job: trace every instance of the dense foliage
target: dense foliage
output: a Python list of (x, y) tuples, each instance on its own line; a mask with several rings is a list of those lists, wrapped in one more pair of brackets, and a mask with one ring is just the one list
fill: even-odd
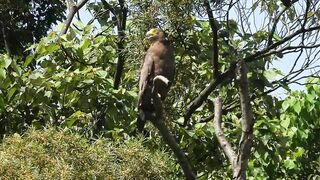
[(44, 0), (2, 0), (0, 3), (0, 52), (5, 52), (11, 54), (18, 55), (22, 55), (25, 49), (30, 43), (38, 42), (41, 38), (47, 34), (48, 30), (52, 28), (52, 25), (57, 24), (58, 21), (62, 21), (65, 17), (64, 13), (65, 11), (65, 5), (62, 1), (58, 0), (42, 1)]
[[(210, 19), (206, 19), (208, 11), (202, 1), (178, 0), (150, 1), (130, 0), (125, 3), (128, 14), (124, 41), (119, 35), (117, 28), (121, 20), (120, 16), (123, 10), (117, 1), (88, 2), (86, 9), (95, 17), (87, 24), (75, 21), (66, 34), (59, 36), (59, 27), (54, 31), (50, 32), (38, 42), (25, 49), (26, 56), (9, 56), (5, 54), (0, 54), (0, 135), (25, 132), (30, 125), (40, 129), (49, 125), (68, 128), (76, 131), (86, 138), (107, 137), (112, 141), (125, 142), (132, 138), (135, 130), (138, 73), (147, 45), (143, 35), (150, 27), (158, 26), (165, 30), (175, 51), (176, 69), (175, 81), (164, 104), (167, 124), (197, 173), (198, 179), (210, 179), (232, 177), (231, 167), (217, 141), (212, 121), (213, 105), (214, 98), (218, 96), (222, 97), (224, 106), (223, 117), (223, 129), (232, 146), (237, 146), (241, 130), (241, 114), (236, 80), (222, 82), (210, 93), (204, 102), (191, 116), (188, 123), (184, 126), (184, 115), (189, 105), (215, 77), (212, 66), (213, 48), (213, 34)], [(317, 178), (320, 172), (320, 145), (318, 141), (320, 125), (320, 89), (317, 65), (319, 47), (317, 23), (320, 18), (319, 2), (303, 4), (298, 3), (288, 8), (284, 7), (280, 1), (256, 1), (252, 3), (238, 1), (233, 3), (210, 3), (218, 26), (218, 69), (221, 75), (226, 72), (240, 59), (244, 59), (248, 64), (251, 102), (255, 120), (254, 133), (255, 137), (247, 173), (249, 179), (268, 179), (287, 178), (298, 179)], [(146, 127), (150, 133), (146, 145), (152, 152), (158, 149), (169, 150), (160, 139), (158, 132), (150, 124)], [(124, 57), (125, 61), (120, 88), (114, 89), (114, 77), (117, 71), (118, 59)], [(273, 62), (284, 61), (290, 59), (290, 72), (284, 72), (272, 66)], [(282, 87), (289, 95), (283, 101), (269, 94)], [(306, 91), (290, 91), (290, 83), (306, 83)], [(85, 141), (85, 146), (79, 145), (79, 150), (86, 156), (91, 146)], [(265, 19), (264, 24), (248, 17), (258, 14)], [(119, 164), (109, 164), (107, 171), (113, 172)], [(163, 170), (164, 174), (178, 170), (161, 168), (152, 172)], [(308, 70), (313, 70), (313, 75), (300, 76)], [(277, 20), (279, 28), (272, 32), (272, 26)], [(10, 157), (14, 157), (16, 162), (20, 160), (13, 152)], [(163, 162), (167, 161), (167, 156), (159, 156)], [(72, 134), (67, 138), (81, 138)], [(34, 148), (45, 148), (40, 143)], [(315, 27), (314, 31), (302, 32)], [(96, 170), (90, 176), (98, 175)], [(257, 23), (252, 27), (251, 20)], [(63, 16), (58, 16), (57, 20), (61, 20)], [(104, 143), (100, 148), (106, 148)], [(70, 164), (61, 164), (66, 167)]]
[(99, 138), (91, 142), (70, 130), (66, 129), (55, 130), (54, 128), (49, 128), (42, 131), (31, 129), (23, 135), (14, 134), (5, 138), (0, 147), (0, 173), (2, 179), (90, 179), (166, 179), (171, 178), (175, 179), (174, 164), (171, 158), (167, 153), (160, 150), (151, 150), (144, 147), (142, 139), (134, 139), (119, 143), (110, 141), (110, 139)]

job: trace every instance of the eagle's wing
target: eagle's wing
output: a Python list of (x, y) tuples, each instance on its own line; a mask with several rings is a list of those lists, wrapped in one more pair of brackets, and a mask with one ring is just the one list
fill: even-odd
[(150, 97), (151, 99), (151, 79), (153, 78), (154, 74), (154, 58), (152, 53), (147, 53), (145, 57), (144, 63), (141, 69), (139, 84), (139, 94), (138, 107), (144, 106), (148, 106), (151, 100)]

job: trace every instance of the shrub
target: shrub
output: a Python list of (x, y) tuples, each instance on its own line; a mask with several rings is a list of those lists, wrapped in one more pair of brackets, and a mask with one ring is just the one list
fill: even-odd
[(170, 156), (165, 152), (160, 150), (151, 151), (142, 145), (142, 139), (133, 139), (120, 142), (115, 142), (108, 139), (100, 138), (91, 142), (77, 134), (67, 129), (59, 130), (53, 128), (49, 128), (44, 130), (38, 130), (30, 129), (23, 135), (16, 134), (6, 137), (3, 141), (0, 147), (0, 176), (4, 179), (99, 179), (176, 179), (174, 172), (174, 162)]

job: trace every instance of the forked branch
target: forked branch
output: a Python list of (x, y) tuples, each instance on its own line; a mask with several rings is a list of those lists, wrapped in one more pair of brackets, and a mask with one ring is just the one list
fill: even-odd
[(87, 0), (83, 0), (79, 1), (76, 5), (73, 0), (66, 0), (68, 7), (69, 12), (67, 16), (67, 18), (64, 23), (63, 27), (60, 33), (60, 35), (66, 34), (76, 13), (89, 1)]
[(220, 98), (215, 99), (215, 107), (214, 126), (215, 132), (219, 143), (227, 157), (232, 166), (233, 174), (233, 179), (242, 180), (246, 179), (246, 171), (249, 158), (253, 141), (253, 127), (254, 123), (253, 118), (252, 111), (250, 103), (249, 88), (248, 89), (247, 71), (246, 66), (244, 61), (239, 61), (237, 69), (237, 79), (239, 86), (240, 103), (241, 107), (242, 116), (241, 121), (242, 129), (242, 133), (238, 148), (238, 152), (236, 154), (231, 145), (228, 141), (222, 130), (221, 126), (222, 112), (222, 103)]

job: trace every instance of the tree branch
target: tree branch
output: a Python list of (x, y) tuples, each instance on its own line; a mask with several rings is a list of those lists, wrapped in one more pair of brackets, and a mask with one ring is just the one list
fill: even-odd
[(156, 128), (158, 129), (164, 140), (167, 143), (174, 153), (178, 160), (178, 161), (182, 168), (187, 180), (195, 180), (196, 178), (188, 161), (185, 155), (181, 149), (179, 147), (175, 139), (166, 126), (163, 121), (163, 108), (161, 100), (158, 94), (158, 88), (160, 84), (163, 86), (168, 85), (169, 82), (168, 79), (162, 76), (156, 76), (153, 81), (153, 88), (152, 92), (153, 96), (153, 100), (155, 108), (155, 112), (156, 116), (154, 117), (150, 117), (151, 121)]
[(287, 42), (292, 39), (298, 35), (308, 32), (318, 30), (320, 29), (320, 26), (315, 26), (308, 29), (306, 29), (302, 28), (291, 34), (286, 37), (285, 37), (281, 40), (271, 45), (260, 51), (257, 51), (256, 53), (246, 57), (246, 58), (242, 59), (246, 62), (251, 62), (256, 60), (257, 58), (264, 57), (263, 55), (271, 50), (276, 48), (281, 45)]
[(2, 19), (1, 21), (1, 26), (2, 36), (4, 43), (6, 51), (9, 57), (11, 57), (12, 53), (10, 47), (7, 35), (6, 26), (4, 22), (3, 21)]
[(66, 34), (76, 13), (89, 1), (87, 0), (82, 0), (76, 4), (75, 4), (73, 0), (65, 0), (67, 1), (69, 13), (68, 12), (67, 18), (64, 23), (64, 25), (60, 33), (60, 35)]
[(209, 19), (209, 24), (210, 24), (213, 35), (212, 40), (212, 47), (213, 55), (212, 60), (213, 72), (214, 78), (217, 78), (219, 74), (219, 70), (218, 53), (218, 32), (218, 27), (217, 23), (214, 18), (210, 4), (208, 0), (204, 0), (204, 5), (206, 9)]
[(127, 9), (124, 4), (124, 0), (119, 0), (120, 7), (121, 9), (121, 13), (120, 13), (117, 27), (118, 29), (118, 41), (117, 45), (118, 57), (117, 70), (115, 75), (114, 84), (114, 89), (118, 89), (121, 81), (121, 78), (123, 71), (125, 59), (124, 48), (125, 50), (125, 44), (124, 46), (125, 40), (125, 34), (127, 15)]
[(252, 110), (250, 102), (249, 90), (248, 86), (247, 73), (247, 69), (246, 65), (244, 61), (240, 61), (238, 64), (238, 76), (240, 101), (242, 116), (241, 120), (242, 126), (242, 133), (241, 138), (239, 144), (239, 148), (237, 158), (233, 165), (233, 179), (246, 179), (246, 171), (248, 162), (250, 155), (251, 149), (253, 142), (253, 126), (254, 124)]
[(101, 0), (102, 4), (103, 4), (104, 8), (108, 9), (112, 14), (116, 16), (115, 10), (114, 7), (111, 6), (107, 1), (103, 0)]
[(188, 126), (187, 125), (189, 122), (191, 116), (196, 109), (202, 105), (202, 104), (207, 98), (214, 89), (219, 85), (225, 82), (227, 82), (231, 81), (234, 76), (236, 65), (236, 63), (232, 63), (229, 69), (229, 70), (224, 73), (220, 75), (216, 78), (212, 80), (208, 86), (202, 91), (200, 93), (198, 97), (197, 97), (188, 105), (187, 110), (184, 115), (184, 126)]
[[(184, 122), (184, 126), (186, 126), (191, 116), (195, 111), (198, 107), (199, 108), (215, 88), (222, 83), (229, 83), (234, 78), (236, 66), (236, 63), (232, 63), (227, 71), (222, 74), (216, 79), (212, 79), (208, 86), (203, 90), (200, 93), (188, 106), (184, 116), (185, 121)], [(255, 53), (244, 58), (243, 59), (244, 62), (252, 62), (262, 57), (271, 50), (274, 49), (290, 40), (299, 35), (303, 33), (318, 30), (320, 29), (320, 26), (316, 26), (306, 29), (300, 29), (290, 35), (289, 35), (281, 40)]]
[(273, 43), (272, 39), (276, 29), (278, 23), (281, 17), (288, 8), (289, 10), (289, 7), (287, 7), (283, 9), (276, 18), (272, 27), (271, 31), (270, 31), (268, 39), (267, 46), (270, 46), (272, 43), (273, 45)]
[(214, 127), (215, 133), (219, 143), (230, 162), (230, 163), (234, 162), (236, 158), (236, 154), (231, 145), (228, 141), (222, 130), (221, 126), (222, 114), (222, 101), (220, 97), (218, 97), (217, 99), (216, 97), (214, 108)]

